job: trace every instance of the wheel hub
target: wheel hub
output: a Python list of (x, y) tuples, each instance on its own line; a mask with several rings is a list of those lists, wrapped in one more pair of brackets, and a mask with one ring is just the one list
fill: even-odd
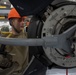
[[(67, 30), (69, 28), (76, 24), (76, 13), (75, 15), (76, 10), (76, 6), (74, 5), (67, 5), (63, 6), (59, 8), (52, 12), (45, 22), (43, 27), (41, 37), (45, 37), (57, 34), (60, 34)], [(68, 53), (61, 49), (53, 49), (49, 47), (45, 47), (47, 48), (43, 47), (43, 48), (46, 55), (49, 59), (51, 61), (60, 66), (65, 67), (75, 67), (76, 65), (76, 50), (75, 52), (76, 48), (76, 42), (75, 44), (73, 40), (72, 45), (74, 56), (72, 57), (68, 55), (70, 54), (66, 54)], [(72, 37), (76, 37), (76, 36), (75, 32), (71, 38), (70, 36), (70, 40)]]

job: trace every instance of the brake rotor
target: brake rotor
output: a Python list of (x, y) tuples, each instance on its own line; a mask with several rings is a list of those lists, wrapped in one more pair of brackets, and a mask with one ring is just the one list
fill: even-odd
[[(62, 33), (71, 27), (76, 24), (76, 5), (67, 5), (60, 7), (53, 11), (50, 15), (46, 20), (44, 23), (44, 25), (42, 29), (41, 38), (53, 35), (57, 34), (61, 34)], [(64, 67), (75, 67), (76, 65), (76, 43), (73, 43), (76, 41), (72, 41), (72, 45), (73, 51), (74, 56), (69, 56), (71, 55), (67, 54), (68, 53), (61, 49), (55, 49), (48, 47), (43, 47), (44, 51), (46, 55), (49, 59), (49, 60), (58, 65)], [(75, 32), (74, 34), (71, 38), (70, 36), (70, 39), (74, 37), (76, 37), (76, 36)]]

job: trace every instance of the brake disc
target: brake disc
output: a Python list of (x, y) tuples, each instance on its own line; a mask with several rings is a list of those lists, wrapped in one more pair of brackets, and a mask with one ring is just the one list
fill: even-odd
[[(41, 36), (42, 38), (45, 37), (57, 34), (60, 34), (67, 30), (69, 28), (76, 24), (76, 5), (66, 5), (61, 7), (60, 7), (53, 11), (50, 15), (46, 20), (44, 23), (44, 27), (43, 25)], [(49, 59), (49, 60), (58, 65), (64, 67), (75, 67), (76, 65), (76, 50), (75, 52), (76, 48), (76, 42), (75, 44), (73, 40), (72, 44), (74, 56), (72, 57), (73, 56), (69, 56), (69, 54), (66, 54), (68, 53), (61, 49), (55, 49), (48, 47), (43, 47), (44, 51), (46, 55)], [(70, 36), (70, 40), (72, 37), (76, 37), (76, 34), (71, 37)]]

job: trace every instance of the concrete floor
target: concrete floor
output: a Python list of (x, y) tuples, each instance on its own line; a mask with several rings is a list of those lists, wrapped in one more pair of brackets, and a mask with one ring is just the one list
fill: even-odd
[(66, 69), (61, 69), (54, 68), (50, 69), (47, 69), (46, 74), (47, 75), (76, 75), (76, 68)]

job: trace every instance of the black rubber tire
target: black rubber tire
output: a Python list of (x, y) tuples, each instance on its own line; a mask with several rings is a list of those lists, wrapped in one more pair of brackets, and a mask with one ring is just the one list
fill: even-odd
[[(29, 25), (27, 33), (28, 33), (28, 38), (40, 38), (41, 36), (41, 32), (43, 25), (43, 23), (35, 16), (31, 19), (30, 24), (31, 25)], [(29, 53), (29, 61), (33, 55), (37, 56), (38, 54), (42, 54), (44, 52), (41, 46), (30, 46), (29, 49), (30, 50)]]

